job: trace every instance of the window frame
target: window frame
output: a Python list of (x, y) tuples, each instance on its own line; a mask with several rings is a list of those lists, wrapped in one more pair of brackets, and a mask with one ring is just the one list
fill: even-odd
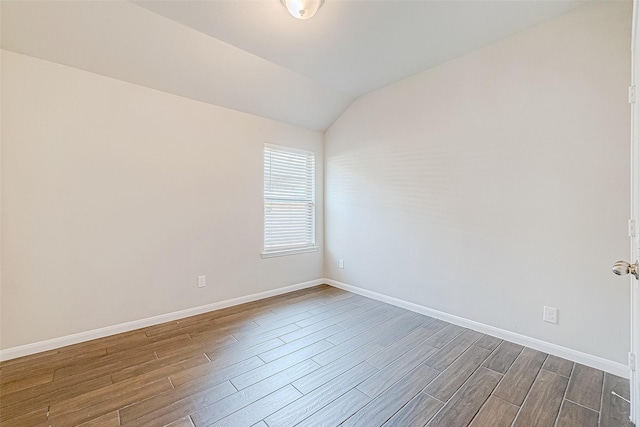
[[(263, 240), (261, 258), (267, 258), (305, 253), (318, 251), (316, 236), (316, 179), (317, 173), (316, 154), (314, 151), (279, 145), (268, 143), (263, 144), (263, 167), (262, 169), (263, 175)], [(313, 167), (311, 181), (311, 201), (299, 200), (299, 202), (307, 203), (311, 205), (311, 241), (308, 245), (302, 246), (293, 246), (270, 249), (266, 247), (266, 234), (267, 230), (266, 219), (266, 206), (268, 202), (266, 191), (266, 166), (265, 157), (267, 149), (278, 150), (284, 152), (302, 154), (313, 157)]]

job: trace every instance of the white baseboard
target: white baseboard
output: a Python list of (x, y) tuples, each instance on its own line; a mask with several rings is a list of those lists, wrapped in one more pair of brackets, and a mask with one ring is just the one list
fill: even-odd
[(439, 319), (454, 324), (496, 337), (528, 347), (610, 373), (628, 379), (630, 375), (629, 369), (626, 365), (550, 343), (534, 338), (491, 326), (409, 302), (382, 294), (350, 285), (330, 279), (325, 278), (323, 282), (335, 287), (400, 307), (415, 312)]
[(19, 346), (0, 350), (0, 361), (3, 361), (59, 348), (66, 346), (125, 332), (204, 313), (278, 295), (326, 283), (322, 279), (310, 281), (283, 287), (267, 291), (236, 298), (151, 317), (83, 332)]
[(629, 371), (626, 365), (519, 334), (470, 320), (382, 294), (350, 285), (330, 279), (318, 279), (232, 299), (129, 322), (19, 346), (0, 350), (0, 361), (8, 360), (112, 335), (159, 324), (266, 298), (327, 283), (332, 286), (438, 319), (525, 346), (595, 368), (625, 378), (629, 378)]

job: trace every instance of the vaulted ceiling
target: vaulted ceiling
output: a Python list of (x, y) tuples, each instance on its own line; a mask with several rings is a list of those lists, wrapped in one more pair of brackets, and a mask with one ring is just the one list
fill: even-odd
[(586, 0), (547, 1), (539, 0), (502, 1), (488, 0), (454, 1), (412, 0), (328, 0), (313, 18), (301, 21), (291, 17), (278, 0), (232, 0), (88, 1), (20, 1), (2, 0), (1, 4), (2, 48), (205, 102), (316, 130), (326, 130), (357, 97), (518, 32), (584, 4)]

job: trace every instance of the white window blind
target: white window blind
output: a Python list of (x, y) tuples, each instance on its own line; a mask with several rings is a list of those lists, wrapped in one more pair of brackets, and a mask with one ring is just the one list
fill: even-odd
[(270, 253), (303, 250), (315, 247), (315, 153), (270, 145), (265, 145), (264, 152), (264, 254)]

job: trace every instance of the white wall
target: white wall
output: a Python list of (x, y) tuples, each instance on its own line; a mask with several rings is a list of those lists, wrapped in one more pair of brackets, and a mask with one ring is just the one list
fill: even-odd
[[(322, 134), (218, 107), (3, 50), (2, 55), (2, 290), (1, 348), (7, 348), (264, 291), (323, 277), (322, 251), (261, 260), (262, 238), (263, 143), (267, 142), (312, 150), (322, 166)], [(322, 168), (318, 168), (317, 236), (322, 249)], [(197, 275), (207, 275), (208, 287), (196, 288)]]
[[(631, 2), (604, 2), (583, 8), (358, 99), (328, 131), (325, 138), (325, 273), (332, 279), (624, 364), (629, 340), (628, 280), (615, 277), (609, 269), (615, 260), (628, 258), (627, 224), (629, 203), (629, 108), (626, 100), (630, 73), (630, 40)], [(553, 325), (542, 321), (543, 304), (559, 308), (559, 324)], [(338, 259), (344, 259), (344, 270), (338, 269)]]

